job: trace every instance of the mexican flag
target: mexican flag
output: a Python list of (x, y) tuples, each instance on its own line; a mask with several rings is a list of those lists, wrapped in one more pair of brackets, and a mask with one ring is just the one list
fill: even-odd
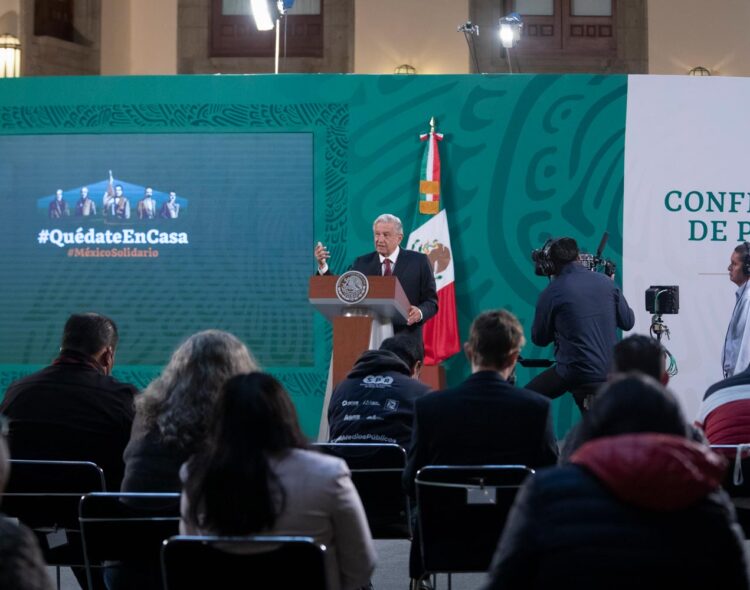
[(422, 161), (419, 189), (419, 201), (413, 230), (407, 239), (407, 248), (427, 254), (432, 266), (436, 281), (439, 310), (437, 314), (424, 325), (423, 330), (425, 353), (424, 365), (436, 365), (461, 350), (457, 321), (454, 281), (454, 265), (446, 212), (441, 205), (440, 192), (440, 161), (438, 143), (443, 139), (443, 135), (435, 132), (433, 117), (430, 132), (420, 136), (420, 140), (427, 142)]

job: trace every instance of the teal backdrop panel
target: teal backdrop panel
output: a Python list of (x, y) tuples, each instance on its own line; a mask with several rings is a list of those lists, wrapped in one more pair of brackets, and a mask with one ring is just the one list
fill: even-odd
[[(605, 229), (611, 234), (605, 255), (616, 262), (621, 276), (623, 163), (627, 77), (574, 75), (404, 76), (317, 75), (19, 79), (0, 81), (0, 202), (2, 210), (0, 317), (0, 392), (14, 379), (46, 364), (55, 354), (66, 315), (86, 308), (112, 314), (123, 334), (115, 374), (143, 387), (157, 374), (177, 345), (190, 333), (210, 326), (229, 330), (248, 343), (264, 367), (282, 380), (295, 401), (306, 433), (316, 434), (330, 355), (330, 327), (306, 303), (306, 284), (314, 268), (312, 249), (318, 239), (329, 246), (333, 271), (343, 271), (355, 256), (372, 249), (371, 221), (383, 211), (400, 215), (408, 231), (414, 219), (423, 142), (418, 141), (433, 116), (441, 133), (442, 196), (450, 224), (461, 337), (466, 338), (472, 318), (484, 310), (502, 307), (513, 310), (529, 333), (537, 296), (547, 281), (534, 275), (529, 253), (551, 236), (571, 235), (592, 253)], [(51, 226), (43, 213), (59, 187), (73, 206), (82, 185), (106, 182), (108, 169), (128, 188), (133, 208), (141, 188), (154, 183), (158, 202), (175, 189), (184, 207), (180, 226), (190, 237), (190, 246), (159, 244), (158, 260), (84, 260), (67, 252), (79, 243), (41, 249), (38, 232)], [(100, 218), (82, 221), (82, 230), (171, 229), (163, 220), (144, 227), (133, 221), (113, 223)], [(555, 401), (555, 428), (561, 437), (578, 417), (569, 395)], [(469, 373), (465, 359), (458, 355), (446, 362), (449, 383), (455, 384)], [(553, 351), (526, 344), (523, 356), (551, 358)], [(54, 226), (73, 234), (80, 220), (63, 220)], [(518, 383), (526, 383), (536, 373), (518, 368)]]

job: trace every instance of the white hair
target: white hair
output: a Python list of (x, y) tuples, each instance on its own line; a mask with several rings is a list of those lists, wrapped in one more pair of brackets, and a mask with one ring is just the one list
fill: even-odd
[(378, 216), (373, 223), (373, 229), (379, 223), (387, 223), (395, 225), (396, 233), (403, 234), (403, 226), (401, 220), (397, 216), (390, 214), (386, 213)]

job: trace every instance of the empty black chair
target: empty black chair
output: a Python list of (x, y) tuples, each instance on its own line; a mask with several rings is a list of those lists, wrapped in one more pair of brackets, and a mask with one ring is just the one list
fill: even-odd
[(410, 510), (407, 496), (403, 488), (402, 476), (406, 463), (406, 452), (401, 446), (394, 444), (326, 443), (318, 443), (313, 446), (328, 454), (339, 457), (345, 460), (351, 472), (352, 480), (362, 501), (373, 538), (378, 539), (411, 539), (411, 525)]
[(425, 574), (448, 573), (482, 572), (488, 569), (517, 491), (527, 476), (533, 473), (532, 468), (516, 465), (484, 465), (480, 466), (427, 466), (419, 470), (415, 479), (416, 484), (418, 535)]
[(214, 537), (178, 536), (165, 541), (162, 550), (162, 567), (165, 590), (205, 590), (211, 588), (241, 588), (245, 590), (265, 590), (269, 588), (317, 590), (326, 590), (325, 557), (325, 547), (317, 544), (309, 537), (269, 536), (258, 535), (246, 537)]
[(80, 580), (83, 576), (84, 559), (78, 517), (78, 506), (82, 495), (93, 492), (105, 490), (104, 472), (95, 464), (90, 462), (66, 461), (11, 460), (10, 478), (2, 502), (2, 510), (8, 515), (16, 518), (31, 529), (37, 537), (46, 562), (58, 567), (58, 587), (60, 566), (82, 567), (74, 571)]
[(91, 586), (92, 572), (106, 564), (110, 569), (109, 576), (116, 576), (116, 586), (142, 589), (161, 588), (160, 554), (163, 541), (179, 533), (180, 507), (180, 493), (94, 493), (81, 497), (79, 508), (79, 518), (87, 577)]

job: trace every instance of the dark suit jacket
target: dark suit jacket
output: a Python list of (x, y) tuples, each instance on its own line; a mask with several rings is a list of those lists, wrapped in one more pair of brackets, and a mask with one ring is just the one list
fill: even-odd
[(129, 438), (134, 414), (135, 387), (103, 374), (83, 355), (69, 351), (65, 358), (60, 357), (51, 365), (8, 386), (0, 412), (10, 419), (9, 446), (13, 459), (70, 460), (93, 461), (103, 469), (108, 491), (119, 491), (124, 467), (122, 455)]
[(425, 465), (521, 464), (534, 468), (555, 464), (557, 459), (557, 446), (552, 427), (550, 401), (542, 395), (510, 385), (494, 371), (481, 371), (473, 374), (457, 387), (426, 395), (416, 401), (411, 447), (404, 475), (404, 486), (413, 496), (415, 475)]
[[(415, 305), (422, 311), (423, 317), (422, 321), (411, 326), (407, 326), (405, 320), (394, 321), (394, 332), (406, 332), (414, 335), (418, 335), (421, 341), (422, 325), (437, 313), (438, 308), (436, 286), (434, 275), (429, 260), (426, 255), (418, 252), (401, 248), (393, 272), (398, 279), (411, 305)], [(383, 272), (377, 251), (355, 258), (349, 269), (358, 271), (369, 276), (380, 276)]]

